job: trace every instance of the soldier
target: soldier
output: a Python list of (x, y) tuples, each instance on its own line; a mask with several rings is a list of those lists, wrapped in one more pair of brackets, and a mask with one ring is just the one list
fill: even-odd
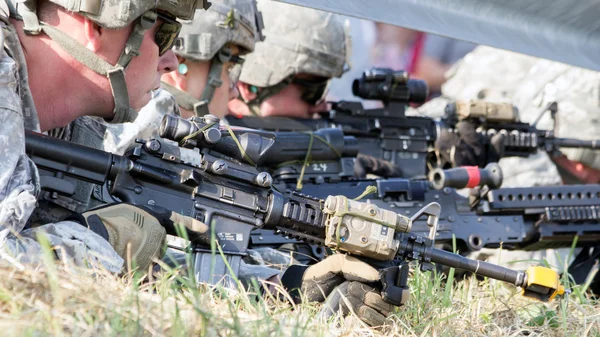
[[(229, 110), (234, 115), (286, 116), (298, 118), (312, 118), (317, 112), (327, 110), (325, 99), (330, 78), (339, 77), (349, 69), (350, 42), (348, 33), (342, 23), (333, 14), (276, 2), (258, 0), (258, 7), (263, 16), (265, 40), (256, 44), (255, 50), (246, 56), (237, 87), (240, 94), (238, 98), (229, 102)], [(327, 301), (322, 314), (327, 315), (340, 309), (347, 314), (351, 308), (361, 320), (370, 325), (381, 325), (394, 307), (383, 300), (380, 294), (373, 285), (379, 283), (377, 272), (356, 259), (339, 254), (335, 254), (310, 267), (297, 265), (290, 266), (281, 276), (281, 282), (288, 289), (302, 288), (309, 301)], [(280, 257), (270, 249), (266, 252), (261, 252), (260, 257), (272, 262), (274, 254), (278, 261)]]
[(257, 44), (255, 51), (246, 57), (237, 87), (240, 93), (239, 98), (229, 102), (230, 113), (237, 115), (251, 115), (268, 116), (281, 115), (299, 118), (312, 118), (318, 111), (325, 111), (327, 107), (324, 100), (331, 77), (339, 77), (349, 69), (348, 58), (350, 51), (349, 35), (341, 21), (333, 14), (290, 5), (258, 1), (265, 23), (265, 41)]
[[(168, 1), (131, 0), (126, 2), (113, 0), (93, 2), (47, 0), (43, 1), (13, 1), (1, 0), (0, 5), (0, 41), (3, 47), (0, 56), (0, 120), (0, 137), (4, 151), (0, 172), (0, 219), (2, 246), (0, 253), (3, 258), (37, 263), (42, 250), (36, 239), (37, 234), (44, 234), (52, 247), (56, 247), (56, 256), (79, 265), (101, 265), (111, 271), (120, 272), (123, 266), (123, 259), (131, 257), (143, 271), (161, 250), (166, 232), (174, 233), (174, 221), (196, 226), (197, 221), (167, 212), (142, 209), (124, 203), (75, 215), (67, 220), (23, 230), (36, 205), (36, 197), (40, 192), (40, 179), (35, 166), (25, 155), (25, 129), (37, 132), (63, 126), (79, 116), (91, 114), (118, 122), (132, 119), (138, 110), (148, 102), (161, 74), (177, 66), (176, 58), (170, 49), (180, 29), (175, 18), (192, 19), (197, 4), (196, 0), (180, 1), (175, 5)], [(145, 226), (139, 228), (133, 219), (139, 216), (145, 218)]]
[(215, 1), (202, 20), (196, 20), (189, 24), (185, 24), (182, 29), (182, 37), (175, 49), (180, 64), (177, 70), (164, 75), (162, 79), (164, 88), (174, 96), (184, 118), (188, 118), (194, 115), (204, 115), (210, 113), (221, 118), (227, 113), (227, 105), (230, 100), (238, 96), (238, 92), (235, 88), (243, 62), (241, 57), (254, 51), (255, 42), (263, 40), (261, 31), (263, 27), (262, 16), (256, 8), (256, 1), (230, 1)]
[(188, 118), (194, 115), (202, 116), (209, 113), (222, 118), (227, 112), (227, 102), (238, 95), (235, 86), (243, 60), (240, 57), (254, 50), (255, 42), (261, 39), (262, 18), (256, 8), (256, 0), (219, 0), (213, 1), (210, 8), (195, 20), (182, 23), (181, 37), (177, 41), (174, 50), (180, 64), (176, 69), (163, 75), (161, 89), (154, 92), (154, 96), (150, 103), (140, 112), (140, 116), (134, 122), (108, 126), (104, 141), (104, 149), (111, 152), (121, 154), (138, 138), (144, 139), (157, 138), (158, 129), (164, 115), (169, 113)]
[[(240, 116), (249, 115), (264, 116), (285, 116), (295, 118), (314, 118), (318, 112), (327, 111), (328, 107), (325, 99), (331, 79), (340, 77), (350, 69), (351, 43), (349, 33), (343, 23), (334, 14), (283, 4), (274, 4), (259, 1), (259, 5), (265, 21), (265, 40), (257, 44), (254, 52), (246, 56), (238, 84), (239, 98), (229, 101), (229, 110), (231, 114)], [(369, 156), (359, 155), (355, 163), (355, 175), (360, 178), (370, 174), (385, 177), (397, 177), (402, 176), (401, 170), (390, 163)]]
[[(600, 73), (556, 62), (482, 46), (476, 49), (450, 70), (448, 81), (441, 89), (446, 98), (467, 100), (472, 99), (481, 99), (494, 102), (509, 102), (519, 107), (520, 120), (531, 123), (536, 120), (542, 108), (554, 101), (559, 105), (556, 119), (558, 127), (556, 136), (595, 140), (600, 130), (600, 124), (596, 116), (600, 111)], [(504, 158), (498, 161), (503, 171), (505, 187), (518, 187), (600, 182), (600, 162), (597, 151), (582, 149), (561, 149), (562, 156), (550, 156), (542, 151), (527, 158)], [(516, 268), (524, 268), (534, 260), (547, 260), (552, 266), (564, 270), (569, 263), (569, 249), (532, 252), (503, 251), (499, 253), (502, 262)], [(446, 133), (438, 143), (445, 143), (442, 148), (455, 146), (458, 150), (448, 152), (455, 154), (451, 161), (463, 161), (465, 165), (488, 161), (490, 153), (482, 148), (477, 139), (469, 139), (461, 134), (461, 140)], [(578, 283), (583, 283), (599, 255), (599, 249), (583, 249), (573, 264), (568, 268)], [(430, 114), (434, 110), (443, 111), (443, 103), (435, 103), (439, 98), (420, 108), (421, 112)], [(551, 115), (547, 114), (538, 122), (538, 128), (552, 129)], [(497, 251), (483, 250), (480, 257), (498, 261)], [(600, 291), (599, 283), (596, 279), (590, 288), (596, 292)], [(515, 264), (514, 260), (527, 261)]]

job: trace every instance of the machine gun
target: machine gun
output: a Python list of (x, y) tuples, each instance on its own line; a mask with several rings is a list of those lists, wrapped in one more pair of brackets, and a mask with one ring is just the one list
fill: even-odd
[(410, 103), (424, 103), (428, 95), (428, 88), (424, 81), (409, 79), (408, 72), (381, 68), (374, 68), (364, 72), (361, 78), (355, 80), (352, 85), (353, 95), (370, 100), (380, 100), (384, 104), (384, 108), (365, 109), (361, 103), (343, 101), (331, 103), (331, 111), (321, 113), (321, 119), (296, 119), (284, 117), (244, 117), (226, 116), (229, 125), (273, 131), (314, 131), (325, 128), (339, 128), (347, 135), (356, 137), (360, 153), (391, 162), (400, 168), (404, 177), (425, 176), (427, 156), (436, 139), (436, 122), (430, 118), (405, 115), (406, 105)]
[[(444, 116), (442, 120), (447, 127), (453, 129), (459, 121), (465, 120), (476, 124), (478, 131), (484, 135), (483, 140), (487, 141), (496, 134), (504, 134), (504, 157), (512, 156), (527, 157), (541, 149), (554, 156), (561, 148), (577, 148), (600, 149), (600, 142), (596, 140), (582, 140), (570, 138), (560, 138), (555, 136), (556, 130), (556, 114), (559, 110), (556, 102), (549, 103), (532, 124), (521, 122), (518, 109), (509, 103), (491, 103), (479, 101), (457, 101), (446, 106)], [(541, 130), (536, 127), (544, 114), (549, 112), (553, 121), (553, 130)]]
[[(436, 235), (436, 242), (450, 247), (454, 236), (461, 252), (477, 251), (483, 248), (501, 248), (511, 250), (534, 250), (567, 247), (571, 246), (576, 236), (578, 236), (578, 246), (594, 246), (600, 238), (600, 185), (580, 185), (516, 188), (489, 189), (487, 185), (495, 187), (499, 186), (502, 180), (498, 166), (492, 165), (485, 169), (469, 168), (457, 168), (445, 171), (437, 169), (430, 173), (431, 181), (396, 178), (387, 179), (346, 181), (333, 184), (304, 184), (303, 192), (322, 199), (333, 192), (352, 197), (361, 195), (368, 187), (377, 191), (361, 199), (380, 208), (394, 211), (400, 214), (413, 214), (426, 204), (433, 202), (439, 203), (442, 207), (439, 224)], [(417, 220), (412, 225), (412, 232), (424, 236), (429, 230), (425, 222)], [(459, 195), (453, 187), (475, 187), (468, 197)], [(278, 188), (285, 188), (285, 184), (281, 184)]]
[[(111, 193), (123, 201), (138, 205), (154, 205), (198, 219), (210, 226), (229, 263), (226, 263), (207, 247), (211, 239), (193, 243), (193, 266), (197, 282), (219, 283), (228, 273), (229, 265), (235, 274), (247, 249), (250, 231), (255, 228), (279, 229), (301, 239), (321, 244), (374, 261), (387, 261), (391, 265), (381, 270), (382, 296), (392, 303), (401, 304), (407, 287), (408, 265), (403, 262), (411, 260), (419, 261), (423, 270), (431, 269), (431, 262), (468, 270), (480, 275), (508, 282), (523, 288), (523, 295), (549, 301), (564, 291), (556, 272), (542, 267), (535, 267), (523, 272), (465, 258), (433, 247), (440, 210), (439, 203), (430, 203), (410, 218), (366, 203), (350, 201), (343, 196), (329, 197), (325, 200), (311, 197), (291, 191), (279, 192), (271, 186), (272, 179), (268, 173), (218, 152), (217, 148), (226, 149), (227, 140), (216, 140), (220, 137), (209, 126), (195, 132), (197, 141), (211, 144), (199, 149), (200, 165), (183, 162), (178, 156), (178, 148), (158, 139), (141, 141), (124, 156), (116, 155), (34, 133), (27, 132), (26, 152), (39, 168), (41, 186), (46, 192), (67, 194), (73, 192), (73, 185), (63, 178), (68, 176), (98, 184), (110, 183)], [(427, 238), (409, 232), (415, 220), (424, 216), (430, 229)]]

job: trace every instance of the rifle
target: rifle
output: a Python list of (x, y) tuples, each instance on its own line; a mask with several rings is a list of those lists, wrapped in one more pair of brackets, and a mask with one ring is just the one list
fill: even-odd
[[(449, 170), (434, 169), (430, 173), (430, 180), (397, 178), (381, 179), (355, 179), (350, 177), (334, 180), (302, 179), (302, 193), (324, 199), (331, 195), (358, 196), (369, 189), (378, 191), (367, 196), (364, 200), (380, 208), (403, 214), (415, 214), (425, 205), (434, 202), (441, 204), (440, 223), (436, 236), (436, 242), (450, 246), (454, 235), (460, 252), (476, 251), (485, 248), (496, 248), (534, 250), (549, 248), (569, 247), (578, 235), (578, 246), (591, 246), (600, 238), (599, 214), (600, 208), (600, 185), (581, 185), (517, 188), (498, 188), (502, 182), (501, 170), (495, 163), (484, 169), (472, 168), (457, 168)], [(300, 178), (297, 169), (288, 169), (289, 175), (272, 176), (272, 185), (279, 190), (294, 190), (297, 186), (296, 180)], [(353, 154), (355, 149), (342, 150), (341, 139), (346, 139), (345, 144), (352, 148), (355, 143), (337, 129), (321, 129), (322, 134), (328, 134), (332, 142), (337, 137), (338, 151)], [(169, 116), (163, 120), (163, 124), (176, 125), (193, 133), (203, 125)], [(417, 218), (413, 224), (412, 231), (420, 235), (426, 235), (430, 229), (425, 222)], [(245, 160), (242, 153), (247, 152), (248, 141), (241, 149), (231, 150), (230, 154), (240, 160)], [(166, 132), (161, 128), (160, 136), (177, 140), (183, 139), (185, 135)], [(458, 194), (455, 188), (474, 188), (468, 198)], [(279, 132), (277, 141), (287, 137), (299, 137), (298, 133)], [(268, 134), (249, 130), (237, 130), (240, 136), (247, 137), (245, 133)], [(306, 145), (298, 154), (308, 150), (307, 142), (295, 141), (296, 146)], [(265, 172), (282, 171), (285, 167), (274, 168), (265, 167)], [(292, 142), (286, 142), (287, 146), (292, 146)], [(307, 133), (302, 135), (306, 138), (310, 137)], [(328, 151), (327, 155), (337, 155)]]
[[(541, 149), (552, 155), (559, 153), (560, 148), (577, 148), (600, 149), (600, 142), (596, 140), (582, 140), (571, 138), (564, 138), (556, 137), (556, 115), (558, 111), (558, 106), (556, 102), (549, 103), (540, 113), (532, 124), (521, 122), (518, 109), (510, 103), (491, 103), (479, 101), (457, 101), (446, 106), (442, 121), (447, 128), (454, 129), (459, 121), (469, 121), (475, 124), (479, 131), (483, 136), (484, 141), (488, 141), (493, 136), (497, 134), (504, 134), (504, 157), (512, 156), (527, 157)], [(553, 123), (553, 130), (542, 130), (537, 128), (537, 124), (545, 113), (550, 113)]]
[(384, 108), (365, 109), (361, 103), (343, 101), (331, 103), (331, 111), (320, 113), (321, 119), (297, 119), (282, 117), (225, 116), (226, 120), (230, 125), (272, 131), (290, 131), (307, 132), (327, 128), (338, 128), (344, 131), (345, 135), (354, 136), (358, 143), (358, 149), (360, 153), (391, 162), (402, 170), (403, 177), (425, 176), (427, 156), (437, 137), (437, 125), (433, 119), (424, 117), (406, 116), (405, 111), (407, 103), (424, 103), (428, 94), (428, 88), (424, 81), (410, 79), (407, 72), (381, 68), (374, 68), (364, 72), (361, 78), (355, 80), (352, 86), (353, 94), (364, 99), (379, 100), (384, 104)]
[[(215, 284), (227, 279), (229, 265), (235, 275), (247, 250), (250, 231), (255, 228), (279, 229), (291, 235), (373, 261), (388, 262), (387, 266), (381, 270), (382, 296), (391, 303), (400, 304), (406, 300), (409, 265), (404, 262), (412, 260), (420, 262), (421, 270), (430, 270), (433, 263), (465, 269), (480, 275), (510, 283), (523, 288), (523, 295), (543, 300), (550, 300), (565, 291), (554, 271), (541, 267), (533, 267), (524, 272), (462, 257), (433, 247), (440, 210), (439, 204), (432, 203), (424, 207), (411, 218), (364, 203), (351, 201), (342, 196), (318, 199), (291, 191), (279, 192), (271, 186), (272, 179), (268, 173), (218, 152), (217, 149), (227, 150), (227, 140), (217, 140), (211, 125), (194, 134), (210, 145), (198, 149), (200, 165), (186, 163), (178, 158), (178, 147), (157, 139), (141, 141), (124, 156), (116, 155), (34, 133), (28, 131), (26, 139), (26, 152), (39, 168), (41, 186), (46, 192), (67, 194), (73, 191), (73, 185), (63, 178), (68, 176), (98, 184), (109, 183), (111, 193), (123, 201), (138, 205), (157, 205), (204, 222), (210, 226), (227, 259), (221, 262), (209, 248), (210, 239), (192, 244), (194, 275), (197, 281)], [(409, 232), (415, 220), (425, 215), (431, 232), (427, 238)], [(363, 224), (355, 228), (354, 223)]]

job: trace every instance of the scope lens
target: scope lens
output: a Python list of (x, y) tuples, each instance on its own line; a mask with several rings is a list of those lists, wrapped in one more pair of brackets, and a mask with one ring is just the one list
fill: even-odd
[(159, 129), (159, 133), (160, 137), (171, 140), (175, 141), (179, 141), (185, 137), (191, 134), (194, 130), (193, 124), (189, 121), (180, 117), (172, 115), (165, 115), (162, 120)]
[(410, 96), (409, 101), (411, 103), (416, 103), (418, 104), (425, 103), (428, 97), (429, 93), (428, 87), (426, 82), (421, 80), (409, 80), (407, 83), (407, 88), (408, 86)]

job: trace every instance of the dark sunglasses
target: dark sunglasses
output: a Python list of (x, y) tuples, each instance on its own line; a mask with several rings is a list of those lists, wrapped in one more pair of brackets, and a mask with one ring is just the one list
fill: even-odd
[(155, 36), (155, 42), (159, 49), (159, 56), (163, 55), (173, 47), (176, 42), (182, 26), (181, 23), (177, 22), (176, 20), (158, 12), (158, 19), (160, 24), (156, 31)]
[(302, 87), (302, 94), (301, 99), (306, 102), (312, 105), (317, 105), (324, 99), (327, 92), (330, 81), (328, 79), (310, 80), (295, 78), (293, 78), (291, 82), (301, 87)]

